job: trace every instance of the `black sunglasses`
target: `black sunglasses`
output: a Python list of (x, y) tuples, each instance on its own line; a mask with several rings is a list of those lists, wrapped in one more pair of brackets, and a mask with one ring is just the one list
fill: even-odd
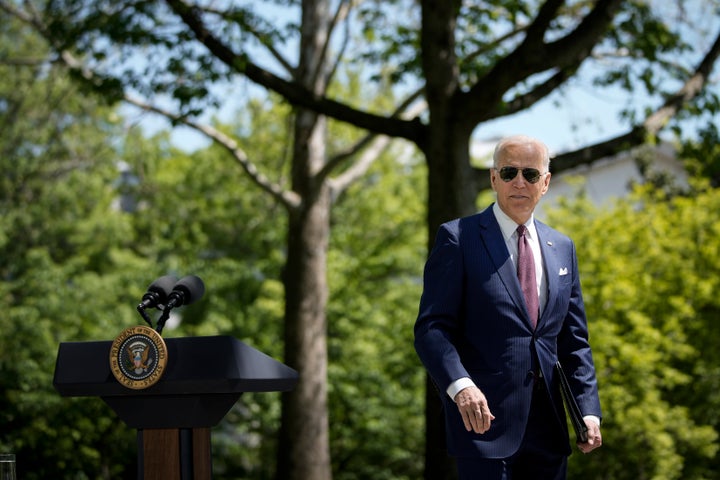
[(539, 170), (534, 168), (526, 168), (520, 169), (516, 167), (506, 166), (499, 169), (500, 170), (496, 169), (499, 173), (500, 178), (505, 182), (509, 182), (514, 179), (517, 175), (520, 170), (523, 176), (528, 182), (533, 184), (538, 182), (543, 174), (541, 174)]

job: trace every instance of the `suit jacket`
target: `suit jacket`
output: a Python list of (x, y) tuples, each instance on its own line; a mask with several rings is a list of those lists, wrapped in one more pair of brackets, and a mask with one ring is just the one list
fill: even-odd
[[(441, 225), (425, 267), (424, 287), (415, 328), (415, 349), (439, 390), (444, 407), (449, 454), (457, 456), (481, 456), (485, 458), (507, 458), (520, 447), (526, 427), (536, 372), (541, 371), (548, 388), (558, 421), (568, 431), (554, 366), (558, 359), (562, 362), (582, 414), (601, 416), (594, 366), (590, 349), (574, 244), (568, 237), (539, 222), (535, 222), (547, 279), (547, 303), (533, 331), (517, 275), (492, 207), (477, 214)], [(489, 431), (483, 434), (466, 431), (456, 405), (445, 391), (452, 381), (469, 376), (485, 395), (495, 419)]]

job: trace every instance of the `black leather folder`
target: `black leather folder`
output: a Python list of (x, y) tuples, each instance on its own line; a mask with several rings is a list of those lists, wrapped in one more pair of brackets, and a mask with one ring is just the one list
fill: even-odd
[(588, 430), (576, 401), (572, 394), (568, 380), (559, 361), (556, 364), (556, 369), (560, 382), (560, 386), (561, 394), (577, 438), (577, 442), (584, 443), (588, 441), (587, 430)]

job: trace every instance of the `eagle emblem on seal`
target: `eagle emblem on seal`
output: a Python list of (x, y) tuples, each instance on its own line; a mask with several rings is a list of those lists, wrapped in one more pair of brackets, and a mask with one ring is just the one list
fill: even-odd
[(128, 357), (131, 361), (131, 367), (137, 375), (139, 375), (147, 371), (153, 363), (153, 360), (150, 356), (150, 346), (146, 343), (142, 341), (137, 341), (127, 346)]

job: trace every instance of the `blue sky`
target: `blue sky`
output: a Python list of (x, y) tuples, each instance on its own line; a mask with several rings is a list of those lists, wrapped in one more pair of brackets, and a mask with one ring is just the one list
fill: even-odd
[[(583, 88), (573, 88), (561, 99), (544, 101), (533, 107), (515, 115), (479, 125), (474, 135), (477, 141), (493, 141), (502, 136), (519, 133), (530, 135), (543, 140), (553, 153), (559, 153), (611, 138), (627, 131), (629, 127), (618, 118), (618, 112), (628, 101), (627, 96), (618, 92), (612, 93)], [(205, 137), (187, 128), (179, 127), (172, 132), (173, 143), (182, 149), (190, 151), (208, 145)], [(147, 118), (144, 126), (149, 132), (168, 127), (163, 120)], [(227, 110), (226, 115), (232, 113)]]
[(559, 101), (559, 105), (552, 101), (546, 101), (516, 115), (481, 125), (475, 133), (475, 137), (480, 140), (497, 138), (512, 134), (526, 134), (537, 138), (545, 142), (554, 154), (570, 150), (599, 141), (611, 138), (627, 131), (628, 125), (620, 122), (617, 111), (625, 104), (620, 95), (612, 96), (598, 92), (594, 93), (581, 89), (575, 89)]
[[(473, 137), (478, 141), (491, 141), (502, 136), (517, 133), (527, 134), (541, 139), (548, 145), (553, 153), (559, 153), (611, 138), (627, 131), (630, 126), (619, 119), (619, 111), (629, 105), (639, 108), (648, 107), (652, 109), (658, 109), (660, 100), (652, 100), (638, 91), (631, 95), (616, 89), (599, 89), (591, 84), (592, 71), (582, 68), (577, 76), (570, 81), (563, 96), (555, 93), (535, 106), (514, 116), (479, 125)], [(262, 90), (245, 81), (239, 86), (233, 86), (228, 95), (229, 100), (221, 112), (211, 112), (225, 120), (251, 95), (262, 94)], [(207, 145), (207, 139), (187, 128), (179, 127), (172, 132), (173, 143), (187, 151)], [(706, 49), (717, 29), (717, 18), (710, 15), (702, 15), (704, 26), (712, 35), (702, 35), (702, 28), (693, 33), (702, 36), (694, 43), (700, 51)], [(169, 126), (165, 121), (146, 115), (142, 126), (150, 133)], [(690, 13), (697, 15), (703, 7), (703, 0), (685, 0), (682, 4)], [(651, 0), (656, 8), (671, 9), (672, 4), (663, 0)], [(720, 74), (716, 73), (713, 80), (716, 88)]]

